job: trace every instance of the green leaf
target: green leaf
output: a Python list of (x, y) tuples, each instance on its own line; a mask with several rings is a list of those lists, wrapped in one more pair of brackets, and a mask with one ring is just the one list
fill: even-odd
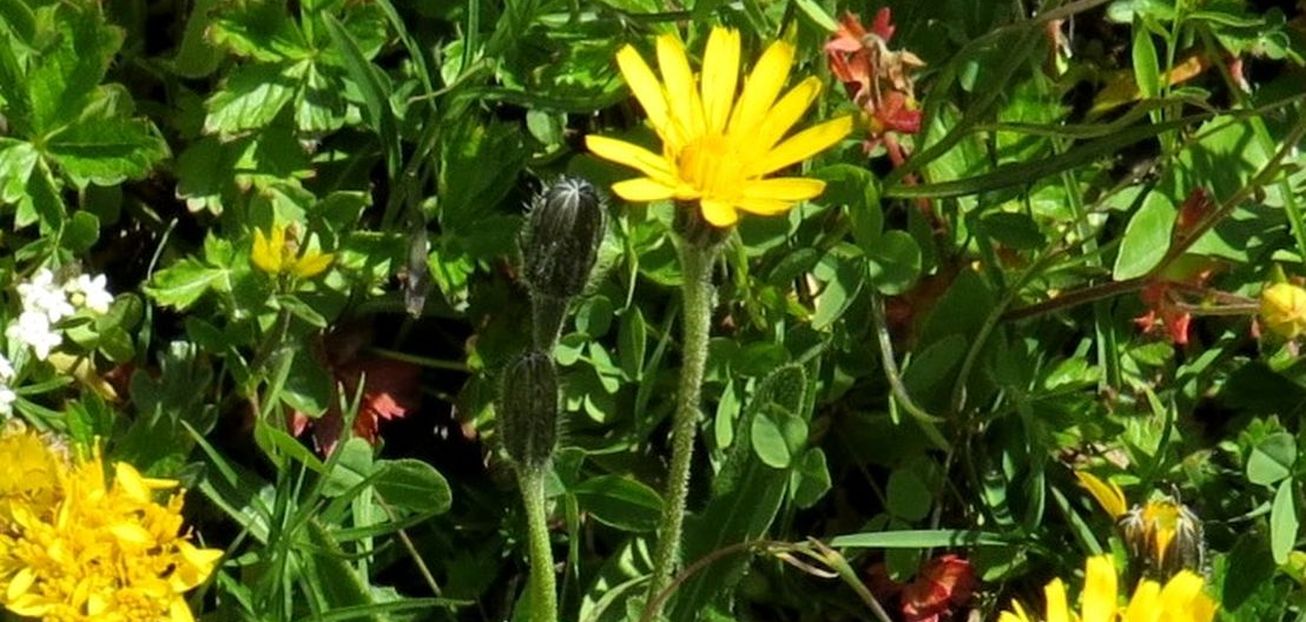
[(41, 233), (52, 233), (60, 230), (65, 216), (65, 204), (49, 169), (42, 163), (32, 169), (24, 195), (20, 200), (16, 209), (15, 218), (15, 228), (23, 228), (39, 221)]
[(653, 489), (631, 478), (610, 474), (595, 477), (580, 483), (571, 490), (578, 500), (582, 509), (593, 515), (596, 520), (617, 529), (632, 532), (651, 532), (657, 528), (662, 511), (662, 499)]
[(832, 488), (832, 482), (825, 454), (819, 447), (815, 447), (805, 452), (797, 464), (791, 475), (790, 484), (790, 493), (794, 504), (805, 509), (813, 506)]
[(619, 347), (618, 354), (620, 366), (627, 378), (637, 381), (642, 378), (646, 350), (647, 330), (642, 313), (638, 307), (632, 306), (622, 314), (618, 337)]
[(374, 481), (373, 486), (386, 502), (400, 509), (421, 514), (442, 514), (448, 511), (452, 503), (452, 492), (446, 479), (432, 466), (419, 460), (410, 459), (384, 460), (377, 462), (385, 471)]
[(782, 411), (778, 413), (772, 409), (766, 409), (753, 418), (750, 432), (753, 449), (759, 459), (768, 466), (779, 469), (787, 468), (792, 460), (792, 454), (782, 428), (783, 421), (779, 418), (786, 416)]
[(870, 280), (881, 293), (888, 295), (897, 295), (909, 289), (919, 275), (922, 267), (922, 256), (920, 247), (911, 235), (903, 231), (891, 230), (883, 234), (874, 246), (867, 251), (867, 269)]
[(318, 417), (325, 413), (330, 406), (333, 395), (333, 381), (331, 376), (320, 362), (315, 359), (309, 351), (301, 350), (295, 353), (294, 361), (280, 396), (282, 400), (296, 410), (310, 417)]
[(839, 26), (835, 19), (823, 8), (814, 0), (794, 0), (795, 5), (816, 24), (828, 32), (832, 33), (838, 30)]
[(815, 302), (815, 311), (811, 320), (812, 328), (819, 330), (828, 329), (843, 315), (861, 289), (864, 283), (858, 264), (854, 259), (838, 252), (835, 248), (825, 258), (835, 264), (834, 276), (828, 281)]
[(26, 80), (31, 97), (34, 130), (38, 133), (49, 131), (74, 120), (81, 115), (89, 100), (94, 96), (115, 53), (121, 45), (124, 37), (123, 31), (106, 23), (102, 8), (92, 4), (78, 5), (68, 3), (60, 5), (55, 18), (60, 26), (60, 36), (54, 38), (53, 43), (36, 54)]
[(1299, 521), (1295, 508), (1295, 482), (1292, 478), (1281, 481), (1274, 499), (1270, 517), (1271, 537), (1271, 548), (1275, 563), (1282, 565), (1286, 562), (1296, 543), (1299, 527)]
[(983, 228), (984, 233), (994, 240), (1010, 248), (1020, 250), (1031, 250), (1043, 248), (1046, 243), (1046, 239), (1039, 227), (1029, 215), (1023, 213), (1007, 212), (994, 212), (984, 216), (980, 221)]
[(1297, 456), (1296, 440), (1291, 433), (1279, 431), (1268, 435), (1252, 448), (1246, 464), (1246, 473), (1249, 481), (1256, 484), (1270, 486), (1292, 475)]
[(931, 492), (919, 473), (912, 469), (896, 469), (889, 477), (886, 493), (888, 511), (898, 518), (910, 522), (922, 520), (927, 516), (932, 505), (932, 497)]
[(159, 304), (183, 311), (190, 307), (211, 289), (230, 290), (230, 273), (228, 269), (211, 267), (193, 258), (186, 258), (169, 267), (156, 273), (145, 288), (146, 293)]
[(344, 68), (362, 95), (366, 120), (379, 137), (385, 150), (388, 167), (392, 175), (398, 174), (401, 157), (398, 132), (394, 112), (390, 104), (390, 89), (377, 68), (370, 63), (358, 40), (340, 22), (330, 15), (323, 15), (325, 25), (333, 46), (342, 56)]
[(76, 123), (52, 135), (47, 142), (48, 153), (78, 187), (84, 187), (89, 183), (100, 185), (115, 185), (127, 179), (143, 178), (157, 164), (168, 156), (168, 147), (150, 121), (139, 119), (90, 117), (81, 119)]
[(37, 152), (29, 143), (6, 137), (0, 137), (0, 200), (8, 204), (16, 203), (25, 196), (28, 182), (39, 157)]
[(100, 234), (100, 221), (95, 215), (85, 211), (79, 211), (74, 213), (71, 219), (66, 223), (61, 240), (63, 247), (75, 253), (85, 252), (91, 248), (98, 239)]
[(207, 35), (215, 16), (212, 9), (220, 0), (196, 0), (193, 4), (183, 32), (176, 56), (172, 60), (172, 69), (176, 74), (186, 78), (196, 79), (207, 76), (216, 70), (224, 55), (222, 50), (211, 42)]
[(1148, 194), (1142, 205), (1130, 220), (1126, 228), (1113, 271), (1114, 278), (1118, 281), (1143, 276), (1156, 267), (1169, 249), (1172, 228), (1175, 222), (1176, 210), (1171, 198), (1163, 192), (1155, 191)]
[(351, 437), (336, 448), (332, 456), (331, 469), (327, 475), (322, 487), (322, 494), (327, 497), (335, 498), (355, 491), (357, 487), (373, 475), (376, 469), (373, 458), (373, 449), (367, 441), (358, 437)]
[(230, 73), (223, 86), (207, 103), (208, 114), (204, 122), (204, 133), (232, 135), (268, 126), (294, 96), (297, 79), (291, 73), (292, 67), (285, 64), (255, 63), (241, 66)]
[(1160, 74), (1159, 63), (1153, 39), (1150, 32), (1141, 19), (1136, 19), (1133, 25), (1133, 45), (1131, 50), (1135, 80), (1143, 97), (1151, 99), (1160, 95)]
[(894, 531), (862, 533), (839, 536), (832, 539), (829, 543), (831, 547), (858, 549), (866, 548), (877, 549), (949, 547), (1002, 546), (1011, 545), (1012, 541), (996, 533), (961, 530), (899, 530)]

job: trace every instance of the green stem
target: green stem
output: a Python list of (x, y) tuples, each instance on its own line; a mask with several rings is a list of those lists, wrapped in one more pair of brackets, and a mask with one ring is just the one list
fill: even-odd
[(553, 555), (547, 522), (547, 509), (544, 488), (544, 470), (522, 466), (518, 471), (518, 482), (521, 489), (527, 520), (529, 547), (530, 577), (530, 622), (556, 622), (558, 618), (558, 608)]
[(682, 358), (676, 406), (673, 422), (671, 463), (664, 498), (665, 503), (654, 560), (653, 574), (647, 593), (647, 619), (656, 619), (662, 604), (656, 597), (668, 586), (679, 560), (681, 540), (704, 373), (708, 347), (712, 294), (711, 271), (719, 246), (715, 244), (699, 244), (686, 239), (681, 245), (683, 317)]

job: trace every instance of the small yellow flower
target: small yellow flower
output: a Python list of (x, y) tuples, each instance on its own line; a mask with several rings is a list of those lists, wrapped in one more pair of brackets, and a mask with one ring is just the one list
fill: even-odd
[(1194, 622), (1211, 622), (1218, 605), (1203, 592), (1203, 582), (1200, 576), (1187, 570), (1182, 572), (1163, 584), (1150, 580), (1141, 580), (1127, 606), (1120, 608), (1116, 571), (1109, 555), (1090, 557), (1086, 564), (1085, 583), (1081, 596), (1080, 614), (1076, 614), (1069, 606), (1065, 583), (1060, 579), (1053, 579), (1045, 588), (1046, 610), (1044, 618), (1032, 616), (1017, 602), (1013, 601), (1012, 609), (1001, 613), (997, 622), (1033, 622), (1040, 619), (1046, 622)]
[(190, 622), (194, 619), (182, 595), (207, 579), (222, 556), (221, 550), (195, 548), (184, 531), (181, 493), (171, 493), (163, 504), (154, 500), (159, 493), (176, 489), (177, 482), (144, 477), (129, 464), (117, 463), (111, 480), (97, 451), (88, 459), (74, 459), (28, 432), (8, 432), (0, 437), (0, 454), (18, 442), (26, 445), (25, 456), (32, 464), (46, 464), (54, 480), (40, 472), (51, 492), (43, 496), (12, 497), (8, 515), (0, 516), (0, 604), (16, 615), (60, 622)]
[(850, 115), (823, 123), (781, 140), (804, 114), (820, 92), (821, 82), (810, 76), (777, 99), (788, 78), (794, 58), (795, 48), (787, 42), (774, 42), (760, 57), (736, 98), (740, 66), (740, 36), (737, 31), (718, 27), (709, 36), (699, 77), (694, 75), (681, 40), (673, 34), (659, 36), (656, 45), (661, 81), (634, 48), (628, 45), (617, 54), (618, 67), (662, 142), (661, 155), (631, 143), (596, 135), (587, 136), (587, 146), (595, 155), (634, 168), (645, 176), (613, 184), (612, 191), (626, 200), (642, 202), (675, 198), (682, 201), (698, 200), (704, 218), (715, 227), (729, 227), (738, 220), (738, 210), (761, 215), (783, 214), (796, 202), (818, 196), (825, 189), (822, 180), (798, 177), (763, 178), (770, 174), (808, 158), (834, 145), (853, 129)]
[(1269, 330), (1287, 339), (1294, 339), (1306, 331), (1306, 289), (1289, 283), (1276, 283), (1263, 288), (1260, 304), (1260, 317)]
[(261, 229), (255, 229), (251, 258), (252, 262), (261, 270), (272, 275), (289, 274), (306, 279), (319, 275), (329, 267), (333, 260), (333, 255), (314, 249), (306, 250), (302, 255), (298, 255), (298, 245), (287, 238), (285, 227), (278, 225), (272, 228), (269, 235), (265, 236)]

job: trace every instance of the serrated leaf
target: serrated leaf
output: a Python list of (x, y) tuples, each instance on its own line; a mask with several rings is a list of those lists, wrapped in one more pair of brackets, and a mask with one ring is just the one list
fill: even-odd
[(204, 122), (204, 133), (231, 135), (264, 127), (270, 124), (293, 97), (298, 80), (292, 73), (292, 66), (282, 63), (255, 63), (241, 66), (229, 75), (222, 89), (207, 101), (208, 114)]
[(186, 258), (173, 265), (156, 273), (145, 288), (146, 293), (159, 304), (181, 310), (187, 309), (211, 289), (217, 287), (230, 290), (230, 273), (228, 269), (209, 266), (193, 258)]
[(6, 203), (16, 203), (25, 195), (28, 182), (39, 156), (35, 149), (29, 143), (6, 137), (0, 137), (0, 200)]
[(76, 123), (52, 135), (47, 142), (48, 153), (61, 169), (79, 187), (84, 187), (89, 183), (106, 186), (120, 183), (125, 180), (144, 177), (159, 162), (168, 156), (168, 147), (150, 121), (142, 119), (112, 118), (83, 118)]
[(61, 25), (59, 36), (47, 47), (34, 56), (34, 62), (25, 79), (29, 89), (34, 132), (42, 133), (74, 120), (79, 116), (103, 79), (112, 58), (124, 39), (123, 31), (106, 23), (102, 9), (90, 4), (80, 6), (69, 3), (60, 5), (55, 18)]

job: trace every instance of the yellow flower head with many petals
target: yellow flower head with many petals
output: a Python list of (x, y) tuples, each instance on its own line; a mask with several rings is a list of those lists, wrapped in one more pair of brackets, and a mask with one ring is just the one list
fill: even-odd
[(661, 155), (627, 142), (595, 135), (587, 136), (587, 146), (595, 155), (636, 169), (645, 176), (613, 184), (612, 192), (629, 201), (681, 200), (698, 201), (704, 218), (715, 227), (727, 227), (736, 223), (739, 211), (762, 215), (782, 214), (799, 201), (814, 198), (825, 189), (822, 180), (798, 177), (764, 177), (804, 160), (834, 145), (852, 130), (852, 117), (843, 117), (817, 125), (784, 139), (816, 98), (822, 85), (816, 77), (805, 78), (781, 97), (794, 60), (795, 48), (784, 41), (773, 43), (758, 60), (736, 96), (740, 70), (740, 36), (737, 31), (719, 27), (710, 33), (699, 76), (693, 73), (684, 47), (677, 35), (659, 35), (656, 45), (661, 81), (634, 48), (628, 45), (616, 55), (620, 71), (662, 142)]
[(41, 469), (32, 468), (30, 485), (15, 495), (11, 485), (6, 492), (7, 513), (0, 516), (0, 605), (19, 616), (62, 622), (190, 622), (194, 619), (182, 595), (208, 578), (222, 554), (221, 550), (197, 548), (183, 530), (181, 494), (170, 494), (162, 504), (155, 499), (160, 493), (177, 488), (174, 481), (145, 478), (128, 463), (115, 463), (112, 478), (106, 476), (105, 466), (98, 453), (87, 459), (75, 459), (33, 434), (6, 432), (0, 439), (0, 451), (22, 444), (21, 452)]
[(1017, 602), (1012, 602), (1012, 609), (999, 614), (998, 622), (1126, 622), (1211, 622), (1218, 605), (1203, 592), (1203, 579), (1198, 575), (1187, 570), (1180, 573), (1163, 584), (1150, 580), (1141, 581), (1126, 605), (1121, 606), (1118, 599), (1116, 570), (1109, 555), (1090, 557), (1086, 565), (1086, 574), (1079, 614), (1069, 607), (1065, 583), (1058, 577), (1045, 586), (1046, 609), (1044, 617), (1032, 616)]

